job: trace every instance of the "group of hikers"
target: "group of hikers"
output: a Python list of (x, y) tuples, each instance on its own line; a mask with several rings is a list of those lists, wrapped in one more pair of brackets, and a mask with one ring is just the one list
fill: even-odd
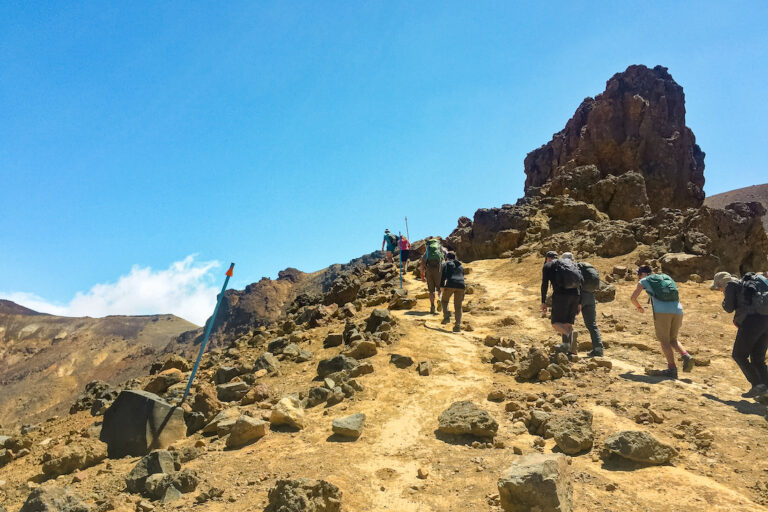
[[(604, 348), (597, 322), (595, 292), (601, 287), (598, 270), (587, 262), (577, 262), (571, 252), (558, 253), (550, 250), (546, 254), (542, 272), (541, 295), (541, 313), (546, 316), (549, 287), (552, 286), (550, 321), (553, 328), (561, 337), (561, 342), (555, 349), (571, 358), (578, 357), (577, 332), (573, 329), (576, 317), (580, 312), (591, 339), (591, 348), (586, 357), (600, 357), (604, 355)], [(768, 349), (768, 278), (756, 273), (747, 273), (740, 279), (727, 272), (717, 272), (710, 289), (721, 291), (724, 295), (722, 306), (727, 313), (734, 313), (733, 322), (737, 329), (732, 355), (751, 387), (742, 396), (768, 404), (768, 367), (765, 362)], [(653, 316), (654, 330), (667, 364), (667, 369), (653, 371), (654, 375), (671, 379), (679, 378), (675, 352), (681, 356), (683, 372), (691, 372), (695, 366), (694, 359), (678, 340), (683, 318), (683, 310), (675, 281), (667, 274), (656, 272), (648, 265), (640, 265), (636, 271), (638, 282), (630, 298), (631, 303), (640, 315), (647, 310), (638, 300), (643, 292), (647, 295)], [(450, 322), (449, 301), (454, 298), (454, 332), (461, 332), (461, 315), (465, 286), (462, 266), (453, 252), (447, 251), (436, 237), (427, 239), (425, 252), (420, 261), (421, 280), (426, 282), (429, 294), (431, 315), (443, 311), (443, 325)], [(401, 261), (408, 261), (411, 244), (403, 237), (393, 236), (387, 229), (382, 249), (387, 245), (387, 260), (392, 262), (396, 246), (400, 245)]]

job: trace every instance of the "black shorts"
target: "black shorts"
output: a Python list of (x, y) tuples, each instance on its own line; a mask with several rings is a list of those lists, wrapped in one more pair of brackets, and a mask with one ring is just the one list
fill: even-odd
[(553, 294), (552, 299), (551, 323), (572, 324), (575, 322), (575, 318), (578, 312), (578, 308), (580, 299), (579, 295), (559, 294)]
[(401, 253), (400, 251), (402, 261), (407, 261), (409, 258), (410, 254), (410, 250), (401, 250)]

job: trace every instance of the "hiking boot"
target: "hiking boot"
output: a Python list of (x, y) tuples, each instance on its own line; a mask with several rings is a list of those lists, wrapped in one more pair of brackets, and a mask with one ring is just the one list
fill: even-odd
[(430, 314), (434, 315), (437, 314), (436, 308), (434, 304), (431, 304), (430, 310)]
[(675, 380), (678, 379), (678, 372), (677, 368), (667, 368), (669, 369), (659, 371), (658, 376), (667, 378)]
[(570, 351), (570, 343), (566, 342), (554, 346), (554, 349), (555, 353), (562, 353), (568, 355)]
[(691, 372), (695, 365), (694, 359), (690, 354), (686, 354), (682, 356), (683, 362), (683, 371), (686, 372)]
[(461, 332), (461, 326), (459, 325), (454, 325), (452, 331), (456, 333)]
[(444, 325), (450, 323), (450, 318), (451, 316), (449, 312), (448, 311), (444, 311), (443, 319), (440, 323)]
[(586, 354), (586, 357), (592, 358), (593, 357), (603, 357), (603, 350), (601, 349), (593, 349)]
[(764, 392), (759, 394), (754, 397), (755, 401), (764, 405), (768, 405), (768, 392)]
[(751, 387), (751, 389), (745, 393), (741, 395), (743, 398), (751, 398), (759, 396), (757, 395), (762, 395), (768, 392), (768, 388), (763, 384), (758, 384)]

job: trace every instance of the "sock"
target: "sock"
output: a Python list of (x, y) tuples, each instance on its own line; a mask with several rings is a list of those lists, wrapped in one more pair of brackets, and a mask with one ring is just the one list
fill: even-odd
[(684, 351), (680, 354), (683, 356), (687, 356), (690, 354), (686, 351)]

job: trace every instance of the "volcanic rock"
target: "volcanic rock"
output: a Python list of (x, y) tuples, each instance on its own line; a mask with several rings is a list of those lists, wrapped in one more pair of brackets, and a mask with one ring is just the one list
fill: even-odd
[(592, 430), (592, 413), (586, 410), (581, 409), (561, 415), (552, 417), (547, 423), (547, 429), (551, 432), (558, 447), (567, 455), (574, 455), (583, 452), (592, 448), (594, 438), (594, 434)]
[(305, 417), (303, 408), (299, 399), (294, 396), (289, 395), (281, 399), (273, 408), (270, 418), (270, 422), (274, 425), (287, 425), (299, 429), (305, 428)]
[(173, 455), (169, 452), (165, 450), (158, 450), (148, 454), (141, 458), (130, 472), (126, 478), (126, 487), (129, 492), (139, 493), (144, 491), (146, 481), (149, 476), (160, 473), (172, 473), (176, 471), (176, 467)]
[(499, 495), (502, 509), (507, 512), (529, 512), (535, 510), (539, 512), (570, 512), (573, 508), (573, 492), (571, 471), (567, 457), (560, 455), (533, 454), (518, 457), (498, 481)]
[(241, 446), (264, 436), (267, 432), (267, 422), (242, 415), (238, 418), (232, 428), (226, 443), (227, 448), (233, 448)]
[(84, 503), (80, 498), (66, 489), (53, 486), (43, 486), (33, 489), (24, 504), (21, 508), (19, 512), (91, 512), (92, 508)]
[(659, 465), (666, 463), (677, 455), (677, 451), (672, 447), (659, 441), (650, 434), (643, 431), (623, 431), (610, 435), (605, 439), (604, 446), (601, 456), (605, 459), (615, 455), (627, 459), (644, 464)]
[(332, 429), (335, 434), (346, 437), (357, 438), (361, 435), (366, 417), (365, 414), (359, 413), (345, 417), (334, 419), (332, 423)]
[(498, 423), (485, 411), (481, 409), (470, 401), (461, 401), (454, 403), (439, 416), (438, 423), (439, 423), (438, 430), (446, 434), (455, 435), (471, 435), (479, 437), (494, 437), (498, 429)]
[(342, 493), (338, 487), (323, 480), (314, 480), (302, 478), (291, 480), (282, 479), (277, 481), (272, 489), (268, 493), (268, 505), (263, 512), (341, 512), (341, 505)]

